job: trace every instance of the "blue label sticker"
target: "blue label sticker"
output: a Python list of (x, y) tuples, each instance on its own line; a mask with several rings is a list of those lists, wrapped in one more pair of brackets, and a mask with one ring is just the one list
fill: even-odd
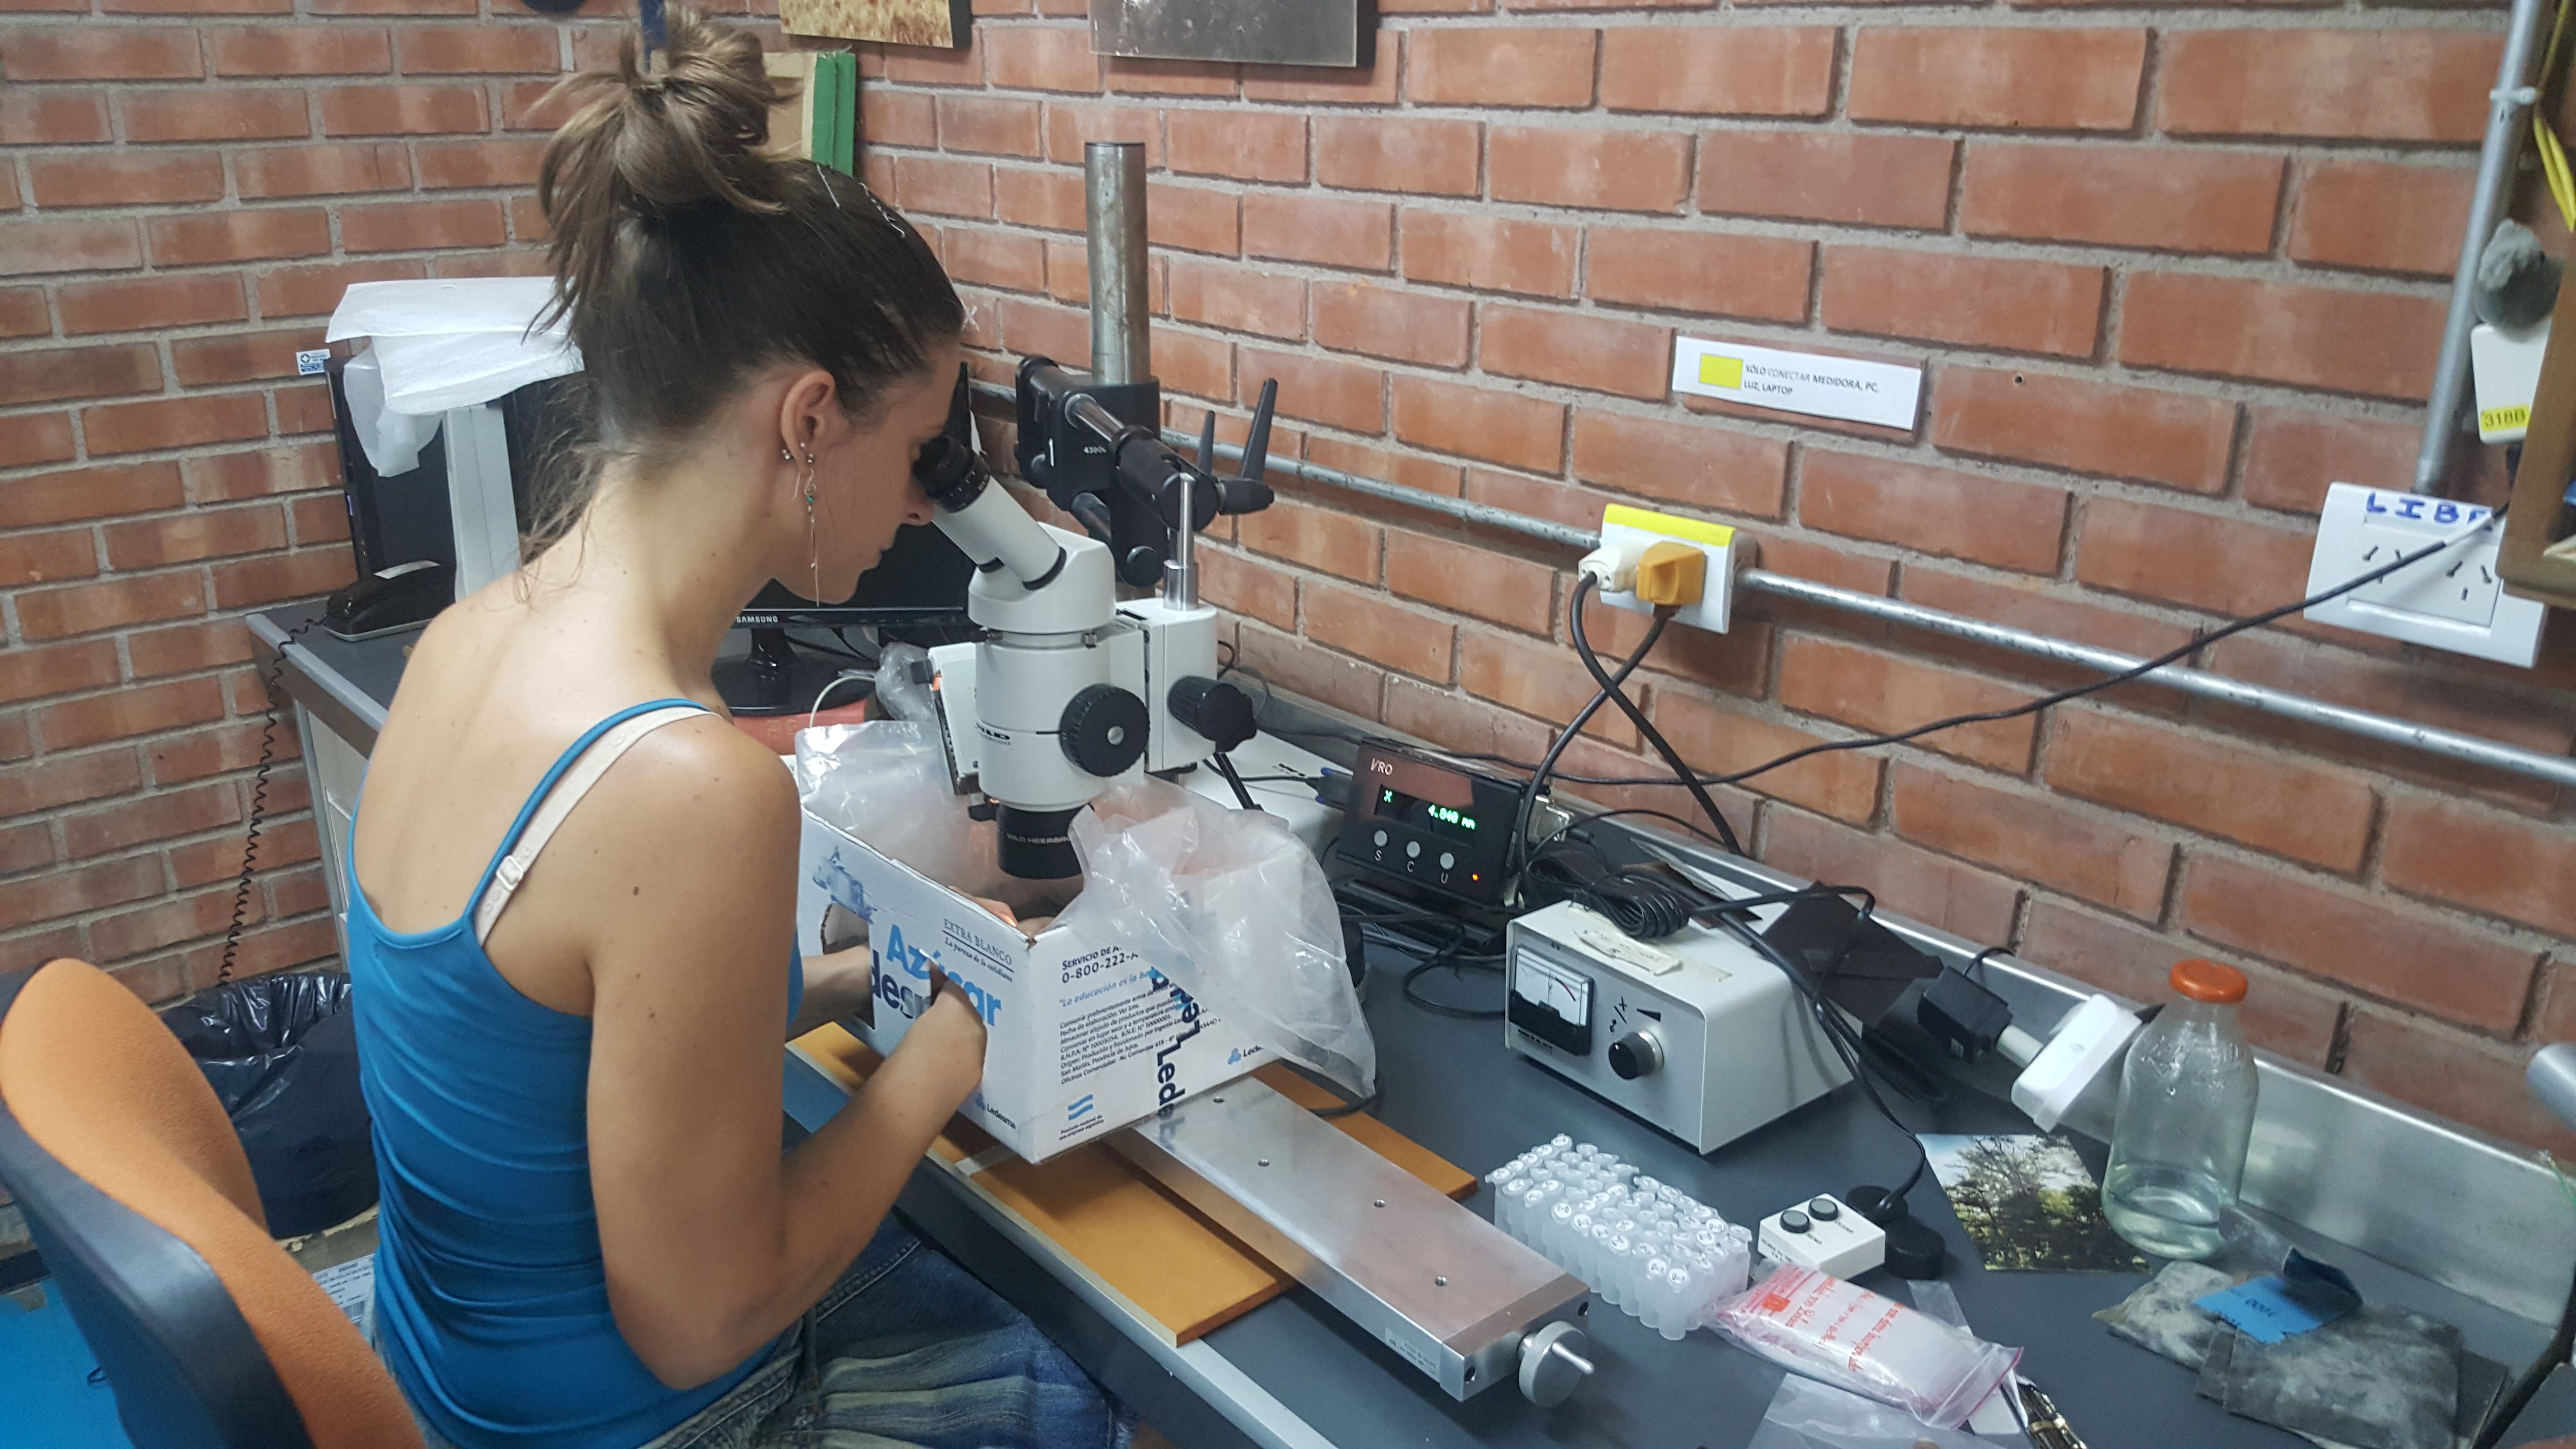
[(2278, 1275), (2267, 1275), (2197, 1299), (2194, 1303), (2263, 1344), (2274, 1344), (2296, 1334), (2307, 1332), (2350, 1312), (2357, 1299), (2295, 1290)]

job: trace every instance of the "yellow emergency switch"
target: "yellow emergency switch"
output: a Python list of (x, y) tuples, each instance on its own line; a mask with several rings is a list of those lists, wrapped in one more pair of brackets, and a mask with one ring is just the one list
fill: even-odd
[(1706, 587), (1707, 556), (1696, 546), (1680, 542), (1661, 541), (1648, 546), (1638, 566), (1635, 593), (1639, 600), (1654, 605), (1685, 606), (1698, 603)]

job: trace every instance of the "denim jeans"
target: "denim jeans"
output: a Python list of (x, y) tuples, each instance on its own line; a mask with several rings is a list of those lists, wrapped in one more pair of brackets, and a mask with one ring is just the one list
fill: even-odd
[[(1128, 1449), (1134, 1419), (1020, 1313), (890, 1214), (869, 1245), (763, 1365), (719, 1400), (639, 1449)], [(424, 1428), (426, 1449), (454, 1449)]]

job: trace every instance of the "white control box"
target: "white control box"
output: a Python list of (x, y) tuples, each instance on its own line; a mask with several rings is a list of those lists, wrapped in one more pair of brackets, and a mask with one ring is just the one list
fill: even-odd
[(2546, 607), (2537, 601), (2506, 594), (2495, 568), (2502, 530), (2487, 526), (2493, 515), (2488, 508), (2434, 497), (2333, 483), (2321, 515), (2306, 591), (2310, 596), (2363, 575), (2396, 559), (2456, 539), (2456, 544), (2395, 573), (2303, 611), (2312, 620), (2529, 668), (2536, 660)]
[(1884, 1231), (1831, 1195), (1821, 1195), (1762, 1219), (1756, 1234), (1756, 1251), (1764, 1256), (1847, 1279), (1883, 1265), (1886, 1240)]

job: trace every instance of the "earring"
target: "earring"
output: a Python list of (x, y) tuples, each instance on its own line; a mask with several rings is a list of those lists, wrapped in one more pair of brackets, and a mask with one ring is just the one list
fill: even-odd
[(804, 503), (809, 535), (809, 568), (810, 590), (808, 597), (818, 603), (822, 602), (819, 585), (819, 547), (815, 513), (816, 497), (813, 460), (810, 450), (806, 454), (802, 480), (804, 491)]

